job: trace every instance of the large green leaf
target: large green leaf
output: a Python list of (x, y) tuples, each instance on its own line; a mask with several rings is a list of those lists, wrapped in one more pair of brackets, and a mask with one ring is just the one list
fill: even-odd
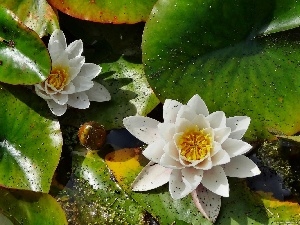
[(50, 72), (51, 64), (50, 57), (46, 48), (42, 41), (36, 33), (25, 26), (20, 22), (12, 12), (4, 8), (0, 7), (0, 81), (3, 82), (13, 84), (31, 84), (38, 83), (46, 79)]
[[(60, 206), (53, 197), (47, 194), (38, 193), (34, 193), (27, 191), (23, 191), (9, 190), (4, 188), (0, 188), (0, 219), (1, 225), (8, 225), (12, 224), (17, 225), (31, 225), (36, 224), (59, 225), (66, 225), (68, 224), (64, 213)], [(7, 223), (10, 221), (12, 223)]]
[[(300, 79), (299, 75), (300, 47), (299, 29), (291, 32), (282, 32), (262, 37), (262, 32), (270, 24), (275, 27), (269, 29), (269, 33), (280, 31), (299, 25), (299, 20), (294, 19), (299, 16), (300, 5), (293, 0), (262, 1), (230, 0), (221, 1), (211, 0), (173, 0), (165, 1), (159, 0), (155, 6), (146, 24), (143, 39), (143, 60), (150, 85), (161, 100), (168, 98), (175, 99), (185, 102), (197, 93), (205, 100), (210, 111), (223, 110), (227, 116), (247, 115), (252, 118), (251, 125), (245, 136), (253, 140), (257, 139), (272, 138), (269, 130), (276, 131), (288, 135), (295, 133), (300, 130), (300, 121), (298, 117), (300, 106), (297, 101), (300, 97)], [(293, 22), (293, 26), (283, 26), (285, 20)], [(287, 11), (282, 10), (287, 7), (291, 8)]]
[(144, 74), (143, 66), (142, 64), (132, 63), (122, 58), (120, 58), (117, 62), (100, 64), (103, 68), (101, 73), (96, 80), (102, 83), (107, 88), (111, 95), (111, 100), (108, 102), (98, 103), (92, 102), (88, 110), (77, 110), (78, 112), (74, 113), (75, 110), (69, 110), (62, 119), (66, 122), (77, 125), (77, 126), (84, 122), (92, 120), (96, 121), (105, 126), (106, 129), (118, 128), (123, 127), (123, 118), (127, 116), (136, 115), (145, 115), (151, 111), (159, 102), (152, 90), (149, 86)]
[(0, 107), (1, 105), (0, 115), (0, 186), (18, 189), (23, 189), (42, 192), (48, 192), (49, 190), (53, 175), (59, 160), (62, 146), (62, 138), (59, 123), (54, 120), (48, 109), (46, 102), (42, 100), (28, 89), (17, 86), (7, 85), (0, 85)]
[(41, 37), (48, 34), (51, 34), (54, 30), (59, 28), (58, 19), (56, 14), (52, 8), (47, 2), (46, 0), (13, 0), (15, 1), (7, 0), (0, 0), (0, 5), (14, 12), (23, 23), (28, 27), (35, 31)]
[(63, 12), (74, 17), (82, 19), (87, 20), (104, 23), (112, 23), (117, 24), (126, 23), (131, 24), (143, 21), (147, 19), (154, 4), (157, 0), (149, 0), (145, 1), (137, 0), (130, 0), (132, 1), (122, 0), (116, 1), (104, 0), (100, 1), (96, 0), (87, 1), (83, 0), (79, 0), (75, 1), (69, 0), (59, 1), (61, 0), (48, 0), (50, 4), (58, 9)]

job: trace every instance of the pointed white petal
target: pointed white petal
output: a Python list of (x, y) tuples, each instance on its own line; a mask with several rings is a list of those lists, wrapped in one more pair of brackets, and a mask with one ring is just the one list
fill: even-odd
[(207, 158), (198, 164), (194, 166), (195, 168), (204, 170), (208, 170), (212, 168), (212, 162), (210, 157), (207, 157)]
[(210, 126), (215, 129), (216, 128), (222, 128), (226, 127), (226, 120), (225, 113), (221, 111), (217, 111), (212, 113), (206, 117), (209, 122), (210, 122)]
[(165, 143), (164, 149), (163, 149), (166, 154), (167, 154), (172, 158), (177, 161), (179, 161), (179, 152), (173, 140), (171, 140), (171, 141), (166, 144)]
[(160, 165), (150, 161), (143, 169), (136, 178), (132, 185), (132, 190), (135, 191), (147, 191), (153, 189), (154, 189), (167, 183), (169, 180), (172, 169), (162, 167)]
[(230, 157), (226, 151), (222, 149), (218, 151), (219, 152), (215, 154), (215, 155), (211, 157), (212, 163), (213, 166), (225, 164), (229, 162), (230, 162)]
[(210, 191), (202, 185), (200, 184), (191, 194), (196, 207), (197, 207), (199, 211), (203, 214), (203, 216), (213, 223), (215, 222), (218, 216), (221, 206), (221, 196), (217, 195), (214, 193)]
[(65, 72), (69, 72), (69, 61), (67, 53), (64, 51), (62, 52), (60, 52), (59, 56), (56, 58), (51, 58), (52, 60), (52, 70), (53, 70), (57, 67), (59, 68), (63, 68), (67, 71)]
[(97, 76), (101, 71), (101, 67), (98, 65), (91, 63), (84, 63), (81, 68), (80, 72), (79, 72), (78, 76), (82, 76), (86, 78), (91, 80)]
[(103, 102), (111, 100), (111, 96), (107, 89), (102, 85), (96, 82), (94, 82), (94, 84), (92, 88), (84, 92), (88, 95), (90, 101)]
[(200, 115), (196, 115), (192, 121), (191, 122), (195, 125), (197, 125), (199, 129), (205, 129), (210, 127), (210, 124), (206, 118), (207, 117), (204, 117), (201, 113)]
[(58, 29), (56, 29), (52, 34), (50, 37), (48, 45), (48, 49), (52, 60), (58, 57), (60, 52), (65, 51), (65, 49), (67, 46), (65, 37), (62, 31)]
[(71, 81), (68, 85), (66, 85), (62, 91), (59, 92), (62, 94), (71, 94), (75, 93), (75, 87)]
[(59, 116), (63, 115), (66, 111), (67, 110), (67, 106), (66, 104), (64, 105), (60, 105), (55, 102), (56, 101), (51, 100), (47, 100), (46, 99), (48, 106), (53, 114), (57, 116)]
[(83, 51), (83, 44), (82, 40), (75, 40), (75, 41), (71, 43), (67, 46), (66, 51), (68, 54), (68, 58), (71, 59), (76, 57), (81, 56), (81, 55)]
[(235, 139), (241, 139), (247, 130), (250, 123), (250, 118), (246, 116), (234, 116), (236, 117), (231, 117), (227, 118), (226, 123), (226, 125), (230, 127), (231, 129), (231, 133), (229, 137)]
[(158, 131), (157, 127), (159, 123), (158, 121), (147, 117), (137, 116), (131, 116), (123, 119), (123, 123), (126, 129), (134, 136), (142, 141), (147, 144), (151, 144), (151, 143), (156, 141), (159, 137)]
[(182, 105), (180, 102), (174, 100), (166, 99), (163, 106), (163, 116), (164, 122), (171, 123), (175, 123), (176, 118), (179, 110)]
[(203, 185), (205, 187), (216, 194), (220, 195), (224, 197), (228, 197), (229, 195), (229, 186), (227, 178), (224, 171), (221, 166), (216, 166), (214, 167), (213, 167), (209, 170), (204, 171), (203, 178), (201, 182)]
[(84, 64), (85, 60), (86, 59), (82, 56), (78, 57), (77, 57), (73, 59), (69, 60), (69, 72), (70, 80), (73, 80), (79, 73), (83, 64)]
[(183, 179), (182, 175), (181, 170), (172, 170), (170, 177), (169, 186), (169, 191), (172, 198), (176, 200), (176, 199), (180, 199), (186, 196), (194, 190), (187, 180), (185, 179)]
[(239, 140), (228, 138), (222, 144), (222, 148), (228, 153), (231, 158), (237, 156), (237, 155), (241, 155), (247, 153), (252, 147), (251, 145), (247, 143), (242, 141), (243, 140)]
[(181, 170), (183, 178), (184, 179), (191, 185), (192, 189), (196, 189), (199, 184), (200, 184), (203, 177), (203, 170), (199, 169), (196, 169), (192, 167), (188, 167)]
[(190, 121), (194, 121), (193, 120), (197, 115), (189, 106), (185, 105), (182, 105), (177, 114), (176, 121), (176, 123), (178, 119), (182, 118), (186, 119)]
[(81, 109), (85, 109), (89, 107), (90, 103), (87, 95), (83, 92), (78, 92), (80, 93), (76, 93), (69, 95), (69, 99), (67, 103), (69, 105), (75, 108)]
[(40, 86), (35, 85), (35, 90), (37, 95), (44, 99), (51, 99), (51, 97), (41, 88), (38, 87)]
[(231, 128), (227, 127), (223, 127), (225, 128), (218, 128), (214, 129), (214, 140), (222, 144), (229, 136), (231, 132)]
[(153, 142), (146, 147), (142, 154), (147, 158), (152, 161), (156, 163), (160, 163), (161, 157), (162, 157), (164, 153), (163, 148), (164, 148), (164, 144), (165, 142), (161, 139), (159, 139), (154, 142)]
[(76, 92), (80, 92), (88, 90), (92, 88), (94, 84), (94, 82), (84, 77), (80, 76), (76, 76), (72, 81), (72, 82), (75, 86), (76, 90)]
[(167, 168), (176, 169), (180, 169), (185, 167), (178, 161), (177, 161), (172, 158), (166, 153), (164, 153), (161, 157), (159, 163), (161, 165)]
[(168, 141), (172, 140), (175, 132), (175, 124), (171, 123), (167, 123), (166, 122), (158, 124), (158, 131), (161, 136), (164, 140)]
[(57, 104), (61, 105), (65, 105), (68, 101), (68, 95), (66, 94), (56, 93), (58, 94), (51, 95), (51, 97)]
[(255, 163), (244, 155), (240, 155), (233, 158), (231, 158), (231, 161), (223, 166), (223, 168), (225, 172), (226, 175), (230, 177), (237, 177), (242, 178), (255, 176), (261, 173), (259, 169)]
[(213, 147), (210, 154), (211, 157), (217, 153), (218, 151), (222, 149), (222, 147), (220, 143), (215, 141), (213, 143)]
[(191, 107), (196, 113), (197, 114), (201, 114), (208, 117), (209, 113), (208, 109), (205, 103), (197, 93), (196, 95), (195, 95), (188, 101), (187, 105)]
[(188, 129), (194, 127), (194, 124), (193, 124), (188, 120), (184, 118), (180, 118), (176, 120), (175, 129), (175, 133), (184, 132)]

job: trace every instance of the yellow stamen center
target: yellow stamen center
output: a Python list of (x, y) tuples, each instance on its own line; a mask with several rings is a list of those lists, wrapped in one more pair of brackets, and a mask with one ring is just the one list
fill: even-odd
[(55, 67), (57, 68), (52, 69), (51, 73), (47, 80), (48, 80), (48, 84), (52, 86), (58, 90), (62, 89), (66, 84), (69, 78), (69, 76), (68, 72), (65, 68), (59, 67)]
[(210, 152), (212, 148), (212, 138), (210, 134), (205, 132), (203, 129), (201, 131), (196, 125), (194, 128), (188, 129), (180, 136), (178, 142), (178, 146), (180, 149), (180, 155), (184, 157), (185, 159), (189, 161), (200, 160), (206, 157)]

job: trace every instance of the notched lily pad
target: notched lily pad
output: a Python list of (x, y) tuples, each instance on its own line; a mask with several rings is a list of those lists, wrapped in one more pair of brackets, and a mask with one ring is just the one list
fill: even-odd
[(0, 81), (11, 84), (26, 84), (28, 85), (38, 83), (46, 79), (50, 73), (51, 63), (49, 54), (44, 44), (37, 34), (22, 24), (14, 14), (6, 8), (0, 7)]
[(0, 185), (8, 188), (32, 190), (38, 192), (48, 192), (49, 190), (52, 178), (60, 157), (62, 144), (62, 138), (58, 121), (55, 121), (49, 111), (45, 101), (41, 101), (39, 97), (27, 89), (22, 87), (9, 85), (0, 85), (0, 105), (2, 110), (0, 112), (0, 172)]

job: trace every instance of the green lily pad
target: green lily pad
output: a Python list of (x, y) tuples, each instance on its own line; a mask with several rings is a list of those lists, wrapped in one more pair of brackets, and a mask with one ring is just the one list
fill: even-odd
[(49, 111), (46, 103), (28, 89), (17, 86), (7, 85), (0, 85), (0, 103), (1, 107), (0, 114), (0, 172), (0, 186), (17, 189), (21, 189), (30, 190), (38, 192), (48, 192), (49, 190), (53, 175), (60, 158), (62, 143), (62, 138), (58, 121), (55, 121)]
[(14, 12), (23, 23), (28, 27), (33, 30), (41, 37), (45, 35), (50, 34), (56, 29), (59, 29), (58, 18), (52, 7), (48, 4), (46, 0), (20, 0), (16, 1), (4, 0), (0, 0), (0, 5)]
[(49, 54), (44, 44), (37, 34), (22, 24), (10, 10), (0, 7), (0, 81), (11, 84), (33, 84), (38, 83), (46, 79), (50, 72), (51, 62)]
[(104, 23), (112, 23), (117, 24), (126, 23), (131, 24), (143, 21), (147, 19), (154, 4), (157, 0), (149, 0), (145, 1), (137, 0), (130, 0), (132, 1), (122, 0), (116, 1), (104, 0), (100, 1), (96, 0), (92, 0), (88, 1), (80, 0), (75, 1), (69, 0), (59, 1), (61, 0), (49, 0), (49, 3), (61, 11), (71, 16), (85, 20)]
[[(300, 130), (300, 121), (298, 117), (300, 106), (297, 101), (300, 97), (300, 79), (299, 75), (300, 47), (300, 38), (297, 29), (287, 32), (282, 32), (262, 37), (262, 32), (270, 24), (282, 24), (286, 20), (291, 21), (300, 9), (300, 5), (293, 1), (262, 1), (226, 0), (221, 2), (212, 0), (195, 1), (183, 0), (175, 0), (165, 1), (159, 0), (155, 6), (146, 24), (143, 36), (143, 61), (145, 65), (145, 72), (151, 87), (161, 101), (170, 98), (185, 102), (197, 93), (204, 99), (210, 111), (223, 110), (227, 116), (248, 115), (252, 120), (245, 137), (252, 140), (274, 138), (269, 132), (270, 130), (290, 136)], [(277, 26), (268, 31), (271, 32), (280, 31), (290, 28), (290, 26)], [(286, 2), (290, 10), (283, 13), (282, 8)], [(295, 20), (291, 27), (299, 26), (299, 20)]]
[(28, 192), (30, 191), (23, 191), (11, 190), (3, 188), (0, 188), (0, 221), (2, 225), (11, 225), (9, 224), (20, 225), (46, 224), (53, 225), (68, 225), (64, 212), (60, 206), (53, 197), (47, 194)]
[(151, 111), (159, 102), (148, 84), (144, 74), (143, 65), (129, 62), (122, 58), (120, 58), (117, 62), (101, 64), (102, 68), (102, 73), (95, 79), (107, 88), (111, 95), (111, 101), (99, 103), (92, 102), (89, 108), (85, 110), (69, 110), (63, 117), (62, 122), (72, 124), (77, 126), (87, 121), (96, 121), (103, 125), (107, 129), (119, 128), (123, 127), (123, 118), (127, 116), (136, 115), (145, 115)]

